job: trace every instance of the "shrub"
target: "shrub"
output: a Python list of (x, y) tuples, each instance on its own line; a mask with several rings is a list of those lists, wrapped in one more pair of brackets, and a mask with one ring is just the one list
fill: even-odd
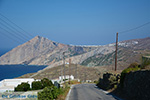
[(139, 66), (139, 64), (135, 62), (131, 64), (130, 63), (129, 68), (135, 68)]
[(59, 92), (58, 88), (54, 86), (52, 92), (54, 100), (55, 99), (56, 99), (59, 94)]
[(15, 91), (26, 91), (30, 90), (30, 85), (27, 83), (23, 83), (19, 84), (16, 88), (15, 86)]
[(54, 98), (53, 99), (52, 89), (51, 88), (53, 87), (46, 87), (42, 90), (44, 91), (38, 92), (38, 100), (53, 100)]
[(43, 78), (41, 81), (42, 85), (42, 89), (43, 88), (50, 86), (54, 86), (52, 82), (50, 82), (52, 81), (46, 78)]
[(37, 90), (42, 89), (42, 85), (41, 81), (35, 81), (33, 82), (32, 83), (32, 90)]
[(55, 87), (45, 87), (42, 92), (38, 92), (38, 100), (51, 100), (56, 99), (61, 92), (61, 89), (58, 89), (58, 88), (54, 86)]
[(130, 63), (130, 66), (122, 71), (121, 73), (120, 82), (121, 87), (123, 87), (124, 80), (126, 75), (127, 74), (132, 71), (136, 71), (142, 69), (138, 67), (140, 66), (136, 63), (132, 63), (131, 65)]
[(108, 90), (114, 88), (115, 85), (119, 84), (120, 76), (119, 74), (105, 73), (104, 75), (103, 73), (103, 78), (100, 78), (98, 83), (97, 84), (98, 87), (104, 89), (104, 90)]
[(142, 65), (141, 66), (143, 70), (144, 68), (145, 70), (146, 66), (150, 65), (150, 59), (143, 57), (142, 58)]

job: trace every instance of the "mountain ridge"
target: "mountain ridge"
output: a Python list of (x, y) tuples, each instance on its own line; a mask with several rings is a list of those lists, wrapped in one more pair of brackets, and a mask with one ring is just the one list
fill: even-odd
[[(148, 38), (138, 39), (128, 40), (119, 42), (118, 45), (118, 69), (122, 69), (121, 70), (125, 68), (130, 64), (134, 62), (141, 63), (142, 56), (145, 55), (149, 55), (150, 53), (150, 37), (146, 37)], [(94, 66), (114, 66), (115, 64), (115, 52), (111, 52), (113, 53), (105, 54), (107, 55), (99, 54), (95, 55), (88, 58), (81, 63), (82, 65), (91, 67)], [(111, 44), (111, 46), (114, 45), (115, 47), (115, 44)]]
[[(63, 52), (67, 52), (67, 56), (72, 56), (81, 54), (85, 53), (94, 49), (96, 47), (81, 47), (66, 45), (61, 43), (55, 42), (45, 38), (38, 36), (37, 36), (23, 44), (18, 46), (0, 57), (0, 64), (41, 64), (48, 64), (50, 63), (42, 62), (40, 61), (42, 60), (37, 58), (42, 57), (46, 57), (44, 60), (46, 61), (46, 58), (49, 59), (50, 56), (53, 58), (55, 58), (56, 54), (57, 56), (56, 60), (60, 60)], [(55, 59), (50, 59), (53, 60)], [(50, 60), (49, 62), (51, 62)], [(58, 55), (59, 54), (61, 55)], [(13, 59), (14, 58), (16, 59)]]
[[(56, 66), (61, 65), (62, 63), (63, 52), (65, 52), (66, 63), (67, 62), (69, 61), (69, 58), (71, 58), (73, 63), (76, 64), (76, 63), (79, 64), (94, 66), (101, 65), (99, 66), (108, 65), (113, 65), (114, 60), (115, 44), (115, 43), (110, 44), (106, 45), (90, 46), (89, 45), (85, 46), (86, 45), (82, 46), (68, 45), (52, 41), (46, 38), (38, 36), (37, 36), (23, 44), (18, 46), (0, 57), (0, 64), (21, 64), (40, 65), (50, 65), (46, 68), (50, 68)], [(148, 38), (139, 39), (135, 39), (122, 41), (118, 43), (119, 45), (119, 49), (123, 51), (118, 51), (118, 52), (123, 55), (119, 57), (125, 56), (124, 57), (126, 60), (127, 58), (127, 54), (123, 53), (125, 52), (129, 54), (128, 52), (130, 52), (130, 55), (133, 54), (132, 57), (136, 55), (137, 51), (138, 53), (138, 55), (143, 51), (139, 52), (139, 50), (150, 50), (150, 41), (150, 37), (146, 37)], [(93, 65), (90, 61), (88, 64), (86, 60), (90, 60), (89, 59), (91, 56), (93, 60), (100, 57), (101, 60), (98, 60), (98, 64), (96, 61)], [(122, 60), (122, 58), (118, 58), (121, 60)], [(129, 62), (128, 60), (126, 63)], [(108, 61), (112, 60), (111, 61), (111, 62)]]

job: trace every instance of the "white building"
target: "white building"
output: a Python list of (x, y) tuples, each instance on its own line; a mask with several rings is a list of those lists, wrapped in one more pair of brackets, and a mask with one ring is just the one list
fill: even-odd
[[(15, 86), (16, 87), (23, 82), (28, 82), (30, 84), (30, 88), (33, 81), (35, 81), (35, 80), (36, 79), (30, 78), (21, 78), (19, 79), (5, 79), (1, 81), (0, 82), (0, 92), (4, 92), (8, 90), (9, 91), (14, 91)], [(36, 80), (37, 81), (38, 81), (40, 80)]]
[(70, 75), (66, 75), (65, 77), (63, 76), (59, 76), (59, 80), (65, 79), (69, 79), (70, 78), (72, 80), (74, 80), (74, 76), (72, 75), (68, 76)]

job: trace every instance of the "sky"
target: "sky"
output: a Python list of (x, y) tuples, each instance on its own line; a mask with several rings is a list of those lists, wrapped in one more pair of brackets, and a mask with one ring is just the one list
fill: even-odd
[[(116, 42), (115, 41), (117, 31), (118, 32), (126, 31), (144, 24), (150, 22), (150, 0), (0, 0), (0, 49), (10, 49), (22, 44), (38, 35), (60, 43), (78, 45), (104, 45)], [(119, 33), (119, 41), (141, 38), (150, 37), (150, 24), (146, 24), (146, 25), (138, 29), (123, 33)]]

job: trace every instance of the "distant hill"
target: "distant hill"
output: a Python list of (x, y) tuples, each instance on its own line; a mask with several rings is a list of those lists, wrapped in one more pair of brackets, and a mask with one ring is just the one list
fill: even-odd
[[(141, 57), (144, 55), (149, 55), (150, 53), (150, 37), (142, 39), (136, 39), (130, 40), (119, 42), (118, 55), (118, 69), (123, 69), (125, 68), (130, 64), (134, 62), (142, 63), (141, 62)], [(113, 53), (106, 54), (102, 54), (100, 53), (90, 57), (83, 61), (81, 64), (87, 66), (103, 66), (107, 65), (111, 66), (110, 65), (114, 66), (115, 52), (111, 52)], [(112, 45), (116, 45), (114, 44), (109, 44)]]
[[(68, 45), (52, 41), (46, 38), (38, 36), (36, 36), (36, 37), (21, 45), (13, 49), (0, 57), (0, 64), (21, 64), (40, 65), (49, 65), (46, 69), (56, 66), (62, 65), (62, 62), (63, 52), (65, 52), (65, 59), (67, 63), (70, 57), (72, 59), (72, 63), (76, 64), (80, 64), (91, 67), (96, 66), (114, 66), (115, 43), (110, 44), (101, 46), (97, 46), (83, 45), (85, 46), (79, 45), (78, 46), (72, 45)], [(119, 69), (123, 69), (127, 67), (130, 63), (135, 62), (140, 62), (140, 58), (141, 56), (146, 54), (150, 54), (150, 38), (148, 37), (149, 38), (128, 40), (119, 42), (118, 57), (118, 67)]]
[(67, 45), (60, 43), (49, 40), (43, 37), (37, 36), (36, 37), (29, 41), (13, 49), (7, 53), (0, 57), (0, 64), (29, 64), (44, 65), (48, 65), (58, 61), (62, 59), (63, 53), (64, 52), (66, 52), (65, 57), (70, 57), (86, 53), (90, 51), (95, 49), (97, 47), (87, 47), (73, 46)]
[(99, 53), (108, 53), (114, 51), (114, 47), (111, 48), (113, 49), (108, 48), (108, 46), (79, 46), (67, 45), (60, 43), (49, 40), (43, 37), (37, 36), (36, 37), (29, 41), (13, 49), (7, 53), (0, 57), (0, 64), (22, 64), (47, 65), (51, 65), (55, 63), (56, 62), (62, 62), (63, 52), (65, 52), (65, 58), (69, 58), (70, 57), (72, 58), (74, 63), (79, 63), (79, 64), (84, 60), (93, 55)]
[[(76, 47), (81, 49), (75, 50), (76, 51), (81, 53), (76, 53), (76, 54), (72, 52), (67, 53), (68, 54), (66, 57), (65, 61), (68, 62), (69, 58), (73, 59), (72, 60), (71, 71), (70, 73), (76, 77), (74, 78), (78, 78), (81, 80), (98, 80), (99, 77), (102, 77), (103, 73), (114, 70), (115, 49), (115, 43), (112, 44), (110, 44), (102, 46), (82, 46), (64, 45), (66, 49), (65, 50), (61, 51), (62, 49), (61, 50), (59, 49), (61, 52), (56, 52), (59, 54), (57, 55), (56, 53), (54, 58), (60, 57), (58, 55), (61, 55), (62, 57), (62, 52), (63, 52), (66, 50), (68, 52), (68, 47), (72, 47), (69, 50), (70, 51), (74, 51), (72, 48)], [(131, 63), (136, 62), (141, 63), (141, 57), (144, 55), (149, 55), (150, 53), (150, 38), (146, 38), (142, 39), (136, 39), (124, 41), (119, 42), (118, 55), (118, 65), (117, 72), (114, 73), (120, 73), (121, 71), (122, 70), (128, 67)], [(62, 60), (60, 59), (57, 61), (53, 62), (52, 61), (50, 65), (43, 70), (39, 71), (36, 73), (23, 75), (21, 78), (26, 77), (31, 77), (39, 79), (41, 79), (45, 77), (50, 79), (54, 79), (59, 77), (61, 74)], [(67, 64), (66, 66), (66, 70), (65, 71), (67, 76), (69, 73), (69, 68)], [(76, 70), (76, 63), (78, 63), (77, 68)], [(42, 58), (37, 58), (39, 59), (43, 59), (44, 57)], [(67, 57), (68, 55), (71, 57)], [(51, 52), (50, 54), (47, 55), (51, 55)], [(56, 50), (58, 50), (57, 49), (53, 49)], [(84, 67), (87, 66), (89, 67)]]
[[(68, 75), (69, 75), (69, 74), (74, 76), (76, 79), (80, 79), (81, 81), (88, 80), (97, 81), (101, 74), (102, 73), (106, 71), (106, 69), (100, 70), (98, 69), (100, 68), (91, 67), (87, 67), (79, 65), (73, 64), (72, 63), (70, 68), (69, 69), (69, 65), (68, 64), (64, 65), (66, 66), (65, 69), (65, 74)], [(61, 69), (62, 65), (58, 65), (60, 66), (56, 66), (52, 68), (47, 69), (39, 73), (32, 77), (32, 78), (39, 79), (46, 78), (51, 79), (55, 79), (59, 78), (60, 75), (61, 77)], [(26, 74), (22, 76), (18, 77), (21, 78), (29, 78), (33, 75), (31, 72), (30, 74)], [(64, 72), (64, 67), (63, 69), (63, 74)], [(70, 69), (70, 71), (68, 70)]]

